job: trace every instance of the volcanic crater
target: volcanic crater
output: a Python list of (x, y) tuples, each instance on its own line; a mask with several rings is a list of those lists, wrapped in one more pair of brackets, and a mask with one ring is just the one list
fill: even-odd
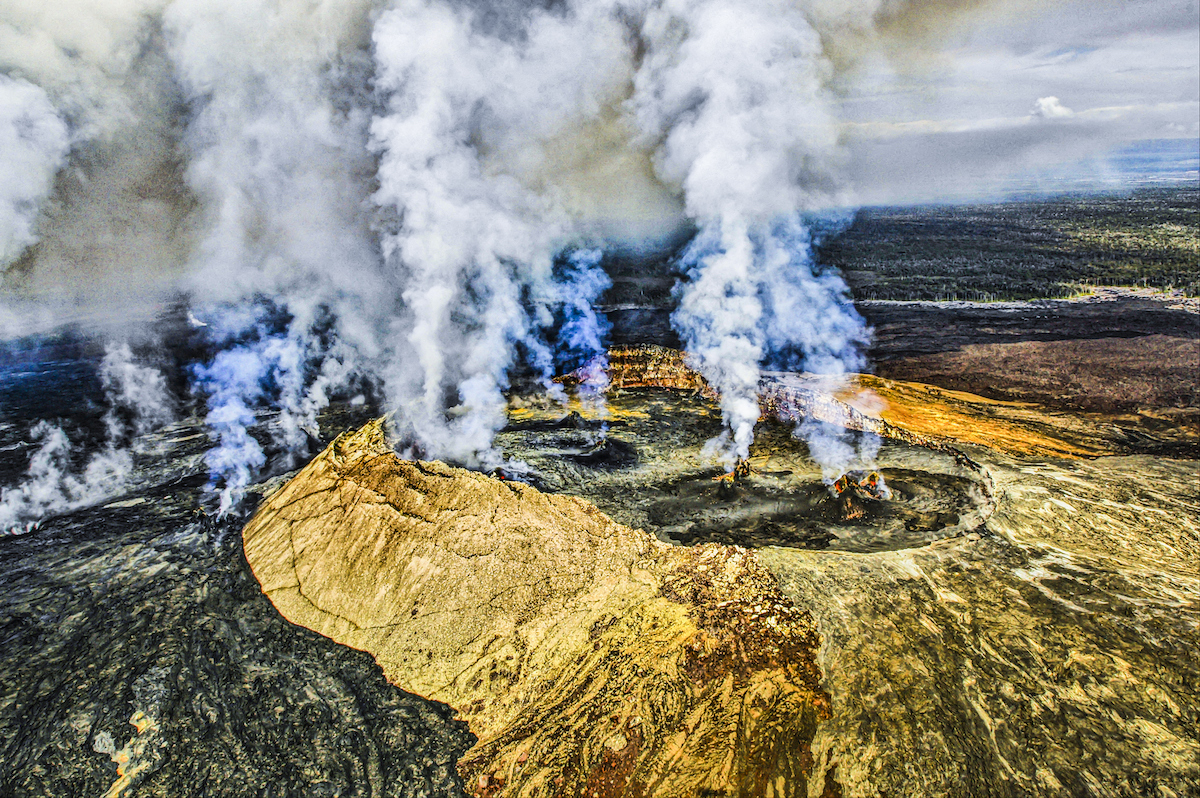
[[(1147, 634), (1179, 640), (1195, 607), (1195, 529), (1149, 524), (1140, 508), (1150, 479), (1162, 510), (1184, 519), (1195, 509), (1182, 476), (1164, 458), (1120, 458), (1121, 439), (1096, 433), (1102, 421), (1023, 404), (862, 375), (838, 392), (810, 374), (765, 373), (759, 387), (760, 418), (751, 455), (731, 472), (714, 462), (704, 443), (722, 431), (717, 396), (677, 350), (646, 344), (610, 349), (607, 400), (575, 396), (568, 405), (537, 392), (514, 392), (496, 445), (508, 459), (490, 475), (396, 458), (380, 421), (342, 437), (264, 504), (243, 532), (248, 564), (285, 618), (372, 654), (394, 685), (454, 707), (478, 739), (458, 763), (464, 786), (474, 795), (866, 795), (897, 783), (906, 756), (923, 762), (922, 790), (984, 787), (967, 772), (1016, 771), (1007, 794), (1025, 794), (1030, 784), (1071, 784), (1074, 760), (1036, 757), (1013, 748), (1016, 739), (1062, 741), (1081, 727), (1103, 735), (1124, 761), (1141, 761), (1147, 781), (1200, 779), (1184, 762), (1200, 749), (1183, 716), (1148, 696), (1172, 695), (1181, 709), (1192, 701), (1169, 672), (1195, 672), (1164, 649), (1146, 649)], [(1044, 666), (1016, 665), (1035, 630), (1042, 650), (1062, 645), (1088, 653), (1086, 701), (1052, 689), (1077, 714), (1065, 725), (1020, 703), (1059, 682)], [(792, 429), (799, 419), (880, 442), (873, 464), (845, 474), (822, 473)], [(1139, 726), (1110, 722), (1114, 695), (1129, 712), (1160, 722), (1178, 756), (1150, 762)], [(890, 695), (877, 679), (914, 646), (936, 652), (923, 662), (930, 675)], [(976, 718), (1010, 717), (995, 733), (1005, 764), (971, 748), (978, 735), (948, 701), (976, 707)], [(1158, 576), (1128, 570), (1130, 535), (1175, 553), (1152, 559)], [(927, 741), (887, 746), (873, 762), (862, 761), (876, 728), (903, 737), (919, 727)], [(1104, 606), (1105, 650), (1067, 616)], [(1136, 603), (1141, 621), (1121, 631), (1107, 622)], [(1136, 700), (1114, 683), (1116, 661), (1143, 694)], [(1112, 782), (1120, 775), (1099, 761), (1086, 766), (1090, 779)], [(878, 713), (898, 705), (917, 715), (916, 725)], [(1172, 612), (1160, 600), (1169, 582), (1169, 594), (1186, 598)]]
[[(710, 541), (755, 548), (773, 545), (853, 551), (874, 551), (906, 548), (970, 531), (990, 513), (991, 489), (987, 473), (961, 450), (944, 441), (889, 425), (809, 386), (795, 384), (783, 375), (763, 381), (762, 418), (748, 459), (738, 474), (727, 473), (703, 447), (722, 432), (721, 417), (714, 393), (676, 350), (647, 345), (613, 349), (609, 397), (599, 413), (581, 403), (564, 416), (560, 405), (537, 396), (513, 397), (509, 423), (496, 439), (509, 458), (525, 466), (506, 475), (551, 491), (584, 497), (621, 522), (650, 531), (665, 541), (687, 544)], [(818, 468), (791, 424), (801, 414), (815, 414), (846, 435), (878, 437), (881, 445), (874, 473), (881, 481), (880, 491), (858, 484), (872, 475), (859, 472), (845, 489)]]

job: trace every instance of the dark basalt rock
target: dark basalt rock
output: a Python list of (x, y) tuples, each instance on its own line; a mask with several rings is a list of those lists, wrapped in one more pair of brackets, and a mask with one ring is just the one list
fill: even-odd
[(633, 466), (638, 463), (638, 453), (634, 446), (616, 438), (606, 437), (582, 453), (568, 458), (579, 464), (593, 468), (621, 468)]
[(245, 564), (237, 531), (242, 518), (216, 523), (194, 510), (205, 477), (199, 475), (125, 497), (124, 501), (51, 519), (37, 533), (0, 539), (0, 642), (0, 760), (0, 796), (246, 796), (325, 795), (446, 796), (462, 791), (453, 764), (474, 739), (449, 708), (390, 687), (372, 659), (283, 620), (265, 597)]

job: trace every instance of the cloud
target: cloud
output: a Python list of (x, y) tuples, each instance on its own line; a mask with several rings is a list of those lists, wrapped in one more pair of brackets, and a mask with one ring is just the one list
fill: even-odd
[(1010, 191), (1028, 191), (1032, 187), (1054, 187), (1056, 180), (1069, 187), (1106, 185), (1112, 176), (1108, 157), (1131, 142), (1162, 138), (1178, 138), (1181, 126), (1193, 138), (1200, 134), (1196, 120), (1200, 118), (1200, 102), (1086, 109), (1049, 117), (1034, 115), (988, 119), (919, 120), (902, 124), (858, 125), (846, 129), (844, 141), (850, 154), (847, 179), (859, 187), (858, 200), (868, 204), (880, 204), (1003, 197)]
[(64, 162), (68, 147), (67, 129), (42, 89), (23, 80), (15, 80), (0, 74), (0, 270), (4, 269), (37, 239), (36, 222), (39, 209), (51, 192), (54, 176)]
[(1044, 119), (1064, 118), (1073, 116), (1074, 112), (1069, 108), (1063, 106), (1058, 97), (1052, 96), (1037, 98), (1031, 113), (1033, 116)]

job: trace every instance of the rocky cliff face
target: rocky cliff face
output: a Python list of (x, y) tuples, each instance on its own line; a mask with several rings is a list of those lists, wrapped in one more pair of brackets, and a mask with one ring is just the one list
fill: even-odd
[(289, 620), (374, 655), (390, 681), (405, 689), (456, 707), (479, 740), (458, 765), (469, 789), (478, 795), (567, 796), (807, 795), (812, 762), (810, 742), (828, 707), (815, 661), (818, 638), (810, 616), (796, 610), (752, 552), (714, 543), (692, 548), (673, 547), (611, 520), (587, 502), (441, 465), (399, 460), (385, 441), (381, 422), (340, 438), (262, 506), (243, 532), (247, 560), (271, 600)]

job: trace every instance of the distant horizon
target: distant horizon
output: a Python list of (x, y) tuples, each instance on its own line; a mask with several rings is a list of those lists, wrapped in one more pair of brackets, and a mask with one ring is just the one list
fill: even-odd
[(1200, 137), (1187, 138), (1145, 139), (1115, 149), (1102, 155), (1073, 163), (1061, 164), (1037, 174), (1020, 174), (998, 181), (990, 188), (979, 186), (964, 188), (957, 192), (945, 189), (932, 191), (927, 198), (915, 197), (896, 201), (866, 202), (849, 207), (858, 208), (896, 208), (935, 205), (973, 205), (1045, 199), (1072, 194), (1122, 194), (1153, 188), (1200, 188)]

